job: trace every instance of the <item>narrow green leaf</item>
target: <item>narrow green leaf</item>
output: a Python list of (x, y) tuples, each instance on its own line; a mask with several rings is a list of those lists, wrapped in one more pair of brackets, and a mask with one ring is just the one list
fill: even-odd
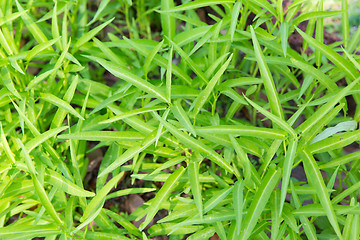
[(54, 44), (58, 42), (61, 37), (59, 36), (51, 40), (44, 42), (41, 43), (32, 48), (30, 51), (28, 51), (26, 55), (25, 60), (29, 62), (30, 61), (37, 55), (43, 51), (48, 49)]
[(242, 164), (242, 166), (244, 173), (244, 178), (245, 184), (251, 186), (256, 185), (254, 184), (259, 185), (261, 182), (260, 176), (259, 176), (254, 167), (251, 163), (247, 155), (240, 144), (239, 143), (234, 137), (230, 135), (229, 137), (236, 153), (238, 156)]
[(272, 5), (266, 0), (254, 0), (253, 2), (264, 9), (265, 9), (270, 12), (273, 16), (277, 18), (278, 16), (276, 11)]
[[(106, 107), (108, 107), (108, 105), (116, 101), (129, 95), (134, 93), (136, 91), (130, 91), (126, 93), (125, 93), (122, 91), (119, 92), (114, 94), (107, 98), (95, 107), (89, 114), (90, 115), (91, 115)], [(131, 85), (132, 84), (128, 84), (127, 87), (130, 87)]]
[(247, 136), (259, 138), (281, 139), (283, 139), (286, 137), (286, 133), (282, 130), (267, 128), (256, 127), (244, 125), (216, 125), (218, 126), (197, 127), (195, 128), (197, 133), (199, 134), (204, 133), (221, 134), (239, 136)]
[(60, 218), (50, 200), (44, 188), (37, 177), (35, 167), (27, 150), (21, 141), (19, 139), (18, 143), (21, 145), (27, 166), (32, 178), (35, 190), (42, 204), (46, 211), (51, 217), (55, 222), (57, 224), (62, 227), (65, 227), (64, 223)]
[(222, 4), (227, 3), (232, 3), (235, 1), (233, 0), (197, 0), (172, 8), (168, 9), (164, 12), (170, 12), (183, 11), (187, 10), (196, 9), (207, 6)]
[(179, 179), (185, 171), (184, 167), (180, 167), (180, 168), (173, 172), (169, 178), (167, 179), (162, 187), (157, 193), (152, 203), (148, 209), (147, 208), (147, 213), (145, 221), (141, 224), (139, 229), (142, 231), (150, 222), (153, 218), (160, 208), (161, 203), (167, 199), (177, 184)]
[[(110, 39), (113, 39), (113, 41), (118, 41), (116, 45), (120, 47), (124, 45), (124, 41), (126, 42), (139, 53), (144, 56), (146, 57), (150, 57), (152, 52), (148, 47), (146, 47), (142, 46), (142, 39), (140, 40), (132, 40), (124, 37), (124, 40), (119, 40), (113, 35), (109, 34)], [(173, 72), (174, 74), (185, 81), (187, 84), (191, 84), (192, 80), (188, 74), (176, 65), (175, 64), (172, 66)], [(163, 57), (157, 54), (153, 57), (154, 64), (155, 63), (159, 65), (164, 68), (167, 68), (168, 61)], [(155, 41), (152, 41), (153, 44), (152, 49), (158, 44), (160, 44)]]
[(50, 93), (40, 93), (40, 98), (60, 108), (61, 108), (75, 116), (83, 120), (85, 120), (70, 104), (63, 100), (57, 97)]
[(293, 165), (296, 155), (297, 148), (298, 142), (296, 139), (290, 139), (289, 145), (285, 155), (283, 170), (282, 182), (281, 191), (280, 210), (280, 214), (279, 217), (281, 216), (282, 210), (284, 205), (288, 187), (289, 185), (290, 177), (292, 170)]
[(25, 146), (29, 153), (38, 146), (43, 143), (47, 140), (55, 136), (69, 127), (67, 126), (63, 126), (65, 127), (54, 128), (56, 129), (51, 129), (37, 136), (26, 143)]
[(285, 121), (279, 117), (265, 110), (258, 105), (254, 102), (249, 99), (245, 96), (243, 97), (257, 110), (268, 118), (272, 120), (273, 124), (275, 125), (275, 124), (284, 130), (290, 135), (294, 138), (297, 138), (297, 135), (293, 128)]
[[(172, 40), (175, 34), (175, 18), (172, 16), (165, 14), (161, 14), (161, 26), (163, 31), (163, 35), (168, 39)], [(166, 11), (174, 7), (174, 5), (175, 5), (173, 0), (161, 0), (161, 11)]]
[(354, 34), (353, 34), (351, 39), (348, 40), (350, 40), (348, 46), (349, 47), (345, 49), (349, 52), (352, 53), (353, 53), (353, 52), (357, 47), (359, 43), (360, 39), (360, 28), (357, 28), (357, 29)]
[(296, 29), (303, 38), (313, 46), (320, 51), (325, 55), (338, 67), (354, 80), (358, 78), (360, 74), (349, 61), (334, 51), (333, 49), (326, 45), (317, 41), (309, 35), (300, 30), (299, 28), (295, 27)]
[(305, 172), (308, 179), (315, 189), (318, 197), (322, 206), (325, 211), (329, 221), (338, 237), (342, 240), (341, 232), (337, 220), (332, 204), (329, 198), (325, 184), (319, 169), (313, 156), (306, 149), (302, 149), (302, 158), (305, 168)]
[(221, 77), (227, 68), (231, 60), (233, 55), (230, 55), (228, 59), (221, 67), (212, 78), (206, 86), (205, 88), (199, 95), (195, 100), (194, 107), (192, 112), (192, 116), (195, 117), (199, 113), (201, 109), (207, 101), (216, 84), (220, 81)]
[(165, 162), (160, 166), (153, 171), (150, 175), (154, 175), (158, 173), (163, 170), (180, 163), (184, 161), (185, 161), (186, 157), (184, 156), (179, 156)]
[(188, 55), (188, 57), (189, 57), (194, 53), (202, 46), (208, 41), (209, 41), (211, 37), (215, 34), (216, 30), (219, 27), (217, 26), (222, 24), (222, 21), (220, 21), (212, 26), (201, 38), (196, 44)]
[(281, 22), (280, 30), (281, 44), (284, 55), (286, 57), (288, 45), (289, 29), (289, 23), (285, 22), (283, 22), (282, 24)]
[(47, 173), (45, 176), (45, 181), (46, 181), (52, 185), (71, 195), (82, 197), (91, 197), (95, 196), (95, 194), (91, 192), (87, 191), (76, 185), (66, 178), (60, 174), (50, 169), (47, 169)]
[(336, 126), (326, 128), (323, 132), (319, 133), (316, 137), (314, 137), (311, 143), (312, 144), (327, 138), (339, 132), (346, 131), (353, 131), (355, 130), (357, 126), (357, 122), (353, 120), (349, 121), (347, 121), (338, 123)]
[(231, 21), (230, 22), (230, 27), (229, 29), (231, 42), (233, 42), (234, 35), (235, 31), (237, 25), (240, 12), (241, 6), (242, 8), (242, 2), (240, 1), (236, 1), (232, 9)]
[(313, 154), (318, 153), (325, 152), (333, 150), (340, 148), (342, 148), (360, 139), (360, 130), (358, 130), (351, 132), (341, 133), (335, 136), (324, 139), (312, 144), (308, 147), (308, 151)]
[(94, 36), (93, 40), (98, 48), (102, 51), (111, 62), (121, 65), (123, 67), (127, 67), (127, 63), (110, 49), (110, 48), (106, 46), (106, 44), (99, 40), (95, 37)]
[[(310, 222), (308, 218), (304, 216), (300, 215), (299, 217), (303, 227), (305, 233), (308, 238), (309, 239), (313, 240), (317, 240), (318, 239), (316, 235), (315, 227)], [(293, 182), (291, 181), (290, 183), (292, 195), (292, 197), (294, 201), (295, 206), (297, 209), (301, 207), (301, 203), (298, 196), (297, 196)]]
[(92, 60), (97, 62), (101, 65), (107, 70), (115, 76), (120, 78), (128, 82), (150, 94), (156, 96), (165, 102), (168, 102), (168, 100), (165, 93), (159, 88), (141, 78), (134, 74), (132, 72), (125, 68), (123, 68), (113, 63), (112, 63), (100, 58), (91, 56), (84, 56)]
[(343, 9), (342, 16), (342, 33), (343, 37), (344, 47), (347, 48), (349, 43), (349, 35), (350, 31), (349, 22), (349, 13), (348, 4), (348, 0), (342, 0), (341, 5), (342, 11)]
[[(316, 30), (315, 37), (318, 42), (323, 43), (324, 37), (324, 29), (323, 22), (324, 22), (323, 18), (318, 18), (316, 22)], [(320, 51), (317, 49), (315, 49), (315, 58), (316, 66), (319, 67), (321, 66), (321, 60), (322, 56)], [(320, 0), (318, 4), (318, 12), (321, 11), (323, 11), (323, 0)]]
[(192, 160), (189, 164), (187, 170), (188, 168), (188, 176), (190, 181), (190, 185), (191, 191), (192, 192), (195, 203), (199, 212), (200, 218), (202, 218), (203, 207), (202, 203), (202, 199), (201, 188), (199, 180), (199, 162), (194, 161)]
[(297, 224), (297, 222), (295, 218), (292, 213), (293, 210), (290, 204), (289, 203), (285, 203), (282, 216), (283, 216), (284, 220), (285, 223), (297, 234), (299, 234), (299, 228)]
[(79, 132), (68, 134), (63, 134), (58, 136), (58, 139), (70, 139), (77, 140), (96, 141), (122, 141), (120, 140), (135, 141), (142, 140), (144, 139), (144, 135), (138, 132), (132, 131), (89, 131), (87, 132)]
[(327, 75), (322, 72), (322, 71), (315, 68), (311, 65), (307, 63), (291, 58), (291, 62), (296, 65), (296, 67), (300, 68), (300, 69), (314, 77), (316, 79), (330, 91), (333, 92), (338, 90), (338, 87), (334, 81)]
[(22, 99), (20, 95), (16, 89), (16, 88), (11, 78), (11, 76), (8, 68), (7, 67), (3, 67), (1, 70), (2, 79), (1, 80), (5, 87), (15, 96), (20, 99)]
[(110, 191), (110, 190), (116, 186), (119, 180), (123, 177), (124, 173), (123, 171), (115, 176), (109, 181), (108, 181), (102, 189), (98, 192), (97, 192), (95, 196), (86, 207), (84, 211), (83, 215), (79, 221), (84, 222), (89, 216), (100, 208), (100, 210), (105, 201), (106, 196)]
[(72, 47), (72, 52), (73, 54), (78, 51), (80, 47), (91, 39), (96, 35), (104, 28), (114, 20), (116, 18), (113, 18), (100, 25), (86, 33), (78, 39), (73, 48)]
[(344, 165), (359, 158), (360, 156), (360, 152), (353, 152), (355, 153), (348, 154), (344, 156), (337, 158), (331, 161), (324, 164), (319, 165), (319, 168), (322, 169), (330, 168), (334, 168), (338, 166)]
[(146, 149), (155, 142), (156, 138), (156, 129), (148, 135), (142, 142), (130, 148), (126, 151), (109, 166), (102, 171), (98, 176), (98, 178), (103, 176), (109, 173), (129, 160)]
[(122, 120), (122, 119), (137, 115), (144, 113), (157, 111), (160, 110), (165, 110), (168, 108), (165, 106), (156, 106), (152, 107), (147, 107), (131, 110), (127, 112), (123, 113), (109, 119), (103, 121), (98, 124), (105, 124), (112, 123), (116, 121)]
[(304, 133), (307, 132), (310, 128), (320, 121), (340, 100), (358, 83), (360, 79), (360, 77), (359, 77), (346, 87), (344, 88), (340, 91), (332, 98), (325, 104), (321, 107), (312, 115), (296, 129), (300, 132)]
[[(58, 26), (57, 9), (58, 3), (56, 0), (55, 2), (52, 15), (51, 18), (51, 29), (52, 37), (55, 39), (60, 38), (59, 28)], [(56, 41), (56, 45), (58, 49), (62, 49), (61, 47), (61, 43), (57, 42)]]
[(242, 229), (239, 239), (244, 240), (248, 239), (252, 233), (260, 216), (264, 209), (273, 191), (281, 176), (281, 171), (270, 168), (269, 170), (263, 179), (259, 188), (255, 194), (253, 201), (251, 203), (247, 213), (243, 222)]
[(207, 83), (209, 82), (207, 78), (203, 72), (195, 62), (191, 59), (187, 53), (183, 50), (174, 42), (170, 40), (171, 41), (169, 41), (174, 48), (175, 50), (181, 57), (189, 66), (197, 75), (203, 82)]
[(4, 148), (6, 156), (11, 160), (11, 162), (15, 164), (15, 159), (14, 154), (11, 150), (5, 135), (2, 125), (2, 124), (0, 121), (1, 141), (2, 145)]
[(92, 19), (87, 25), (88, 26), (92, 24), (96, 21), (97, 21), (100, 15), (104, 10), (107, 6), (110, 1), (111, 0), (105, 0), (101, 1), (93, 18)]
[(168, 60), (168, 64), (166, 74), (166, 94), (168, 98), (168, 102), (171, 102), (172, 82), (172, 70), (173, 50), (173, 46), (172, 46), (169, 53)]
[(239, 236), (241, 231), (244, 206), (243, 192), (244, 190), (244, 181), (237, 181), (234, 186), (233, 197), (234, 208), (236, 220), (236, 235)]
[(7, 226), (0, 228), (0, 238), (3, 239), (32, 239), (36, 237), (56, 236), (57, 235), (61, 233), (57, 225), (53, 224), (32, 225), (22, 224), (12, 224)]
[[(24, 22), (35, 39), (39, 44), (42, 43), (49, 41), (43, 32), (36, 23), (32, 21), (31, 17), (29, 16), (27, 12), (25, 12), (25, 13), (21, 15), (21, 17)], [(19, 0), (15, 0), (17, 7), (19, 11), (20, 12), (24, 11), (23, 7), (22, 7), (18, 1)], [(53, 49), (49, 48), (47, 49), (51, 50)]]
[(326, 17), (330, 17), (338, 15), (343, 14), (343, 11), (341, 10), (337, 11), (318, 11), (305, 13), (301, 14), (293, 21), (292, 25), (296, 28), (301, 22), (312, 19), (322, 19)]
[(191, 123), (189, 118), (187, 114), (181, 105), (181, 99), (177, 99), (171, 106), (171, 110), (175, 117), (180, 123), (180, 124), (184, 126), (184, 128), (196, 137), (196, 132), (192, 124)]
[[(221, 94), (223, 94), (227, 96), (236, 102), (240, 104), (247, 105), (248, 105), (248, 104), (244, 98), (244, 97), (239, 95), (236, 91), (231, 88), (223, 88), (225, 89), (221, 90)], [(254, 85), (253, 87), (257, 88), (258, 87)], [(248, 95), (248, 92), (247, 93)]]
[(120, 190), (112, 193), (108, 195), (107, 195), (106, 199), (109, 199), (124, 196), (132, 194), (136, 194), (143, 193), (152, 192), (156, 191), (156, 188), (127, 188), (129, 189)]
[(146, 57), (146, 59), (144, 64), (143, 66), (144, 74), (146, 77), (150, 68), (151, 63), (156, 55), (162, 47), (164, 42), (164, 40), (163, 40), (157, 44), (150, 52)]
[(155, 112), (154, 115), (165, 127), (168, 130), (181, 142), (187, 146), (196, 150), (197, 150), (202, 153), (211, 160), (218, 165), (226, 170), (231, 173), (233, 173), (233, 170), (229, 163), (224, 160), (221, 156), (208, 146), (201, 142), (180, 131), (177, 129), (172, 125), (164, 120), (158, 115)]
[(5, 24), (13, 21), (29, 11), (29, 9), (25, 10), (24, 10), (9, 14), (5, 16), (1, 17), (0, 18), (0, 26), (4, 25)]
[[(59, 108), (55, 114), (51, 123), (51, 128), (55, 128), (60, 127), (63, 122), (65, 118), (67, 113), (64, 109), (60, 108)], [(71, 84), (68, 88), (63, 98), (66, 102), (70, 103), (75, 93), (76, 88), (79, 81), (79, 77), (77, 74), (73, 80), (72, 80)]]
[(57, 71), (57, 68), (52, 68), (54, 69), (51, 69), (43, 73), (38, 76), (37, 76), (30, 81), (28, 85), (25, 89), (25, 91), (28, 91), (33, 88), (33, 87), (41, 82), (56, 71)]
[(215, 228), (213, 227), (208, 227), (201, 230), (197, 231), (193, 234), (188, 237), (187, 240), (207, 240), (211, 238), (214, 234), (215, 232)]
[(250, 26), (253, 43), (256, 57), (260, 71), (262, 79), (263, 79), (264, 83), (265, 90), (267, 94), (268, 100), (270, 104), (271, 112), (278, 117), (282, 119), (284, 119), (283, 113), (279, 99), (273, 80), (271, 73), (265, 61), (264, 54), (263, 56), (262, 50), (257, 39), (253, 28)]

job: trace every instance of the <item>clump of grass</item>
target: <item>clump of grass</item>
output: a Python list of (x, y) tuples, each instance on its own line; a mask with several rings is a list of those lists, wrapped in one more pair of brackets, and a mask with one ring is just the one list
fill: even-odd
[[(1, 136), (0, 239), (31, 239), (37, 237), (48, 239), (145, 239), (168, 234), (170, 239), (208, 239), (215, 234), (222, 239), (359, 239), (359, 155), (357, 142), (360, 138), (357, 124), (360, 118), (359, 71), (360, 67), (356, 53), (360, 44), (359, 30), (349, 39), (348, 2), (344, 0), (340, 11), (323, 11), (323, 1), (294, 1), (285, 8), (282, 1), (235, 1), (229, 0), (207, 1), (199, 0), (176, 3), (172, 0), (152, 1), (101, 1), (98, 6), (91, 1), (14, 1), (1, 2), (0, 30), (1, 60), (0, 130)], [(130, 215), (105, 208), (106, 200), (131, 194), (141, 194), (153, 192), (155, 196)], [(337, 15), (342, 17), (342, 42), (324, 45), (323, 19)], [(96, 185), (91, 186), (85, 179), (89, 166), (88, 154), (100, 148), (105, 152), (96, 177)], [(113, 191), (128, 171), (132, 180), (146, 181), (146, 187), (134, 187)], [(288, 38), (297, 31), (303, 39), (302, 52), (297, 52), (289, 47)], [(169, 214), (152, 225), (152, 221), (160, 209), (167, 209)], [(130, 222), (144, 217), (145, 221), (137, 228)], [(196, 12), (204, 10), (211, 25)], [(302, 31), (296, 26), (308, 20), (307, 28)], [(305, 177), (297, 178), (294, 171), (304, 171)], [(353, 153), (348, 154), (347, 146), (353, 147)], [(108, 74), (116, 77), (115, 82)]]

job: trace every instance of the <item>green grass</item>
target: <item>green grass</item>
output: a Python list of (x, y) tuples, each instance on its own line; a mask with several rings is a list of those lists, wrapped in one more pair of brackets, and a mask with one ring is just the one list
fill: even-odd
[[(9, 0), (0, 2), (0, 63), (1, 67), (0, 112), (0, 239), (30, 239), (44, 236), (46, 240), (89, 239), (152, 239), (160, 235), (168, 235), (169, 239), (208, 239), (216, 234), (221, 239), (360, 239), (360, 209), (358, 199), (360, 191), (359, 131), (360, 109), (360, 65), (357, 53), (360, 46), (360, 29), (349, 35), (349, 2), (342, 0), (340, 10), (324, 11), (323, 1), (295, 1), (285, 9), (281, 0), (260, 0), (248, 1), (216, 0), (175, 1), (171, 0), (151, 1), (138, 0), (116, 1), (59, 1), (31, 1)], [(129, 215), (118, 204), (111, 209), (107, 201), (137, 193), (145, 198), (146, 203)], [(329, 17), (339, 16), (342, 42), (325, 45), (323, 31)], [(301, 53), (291, 49), (287, 39), (297, 31), (304, 40)], [(89, 154), (100, 149), (102, 153), (100, 166), (91, 172), (93, 161)], [(168, 216), (159, 218), (157, 214), (162, 209), (168, 210)], [(308, 20), (307, 29), (300, 30), (297, 25)], [(145, 219), (138, 229), (131, 221)], [(293, 174), (303, 170), (306, 176), (300, 178)]]

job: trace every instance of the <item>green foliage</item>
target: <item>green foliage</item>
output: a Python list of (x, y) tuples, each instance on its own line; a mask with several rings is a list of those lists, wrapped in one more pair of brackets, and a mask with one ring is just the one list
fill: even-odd
[[(232, 0), (158, 1), (131, 0), (117, 1), (31, 1), (9, 0), (0, 2), (0, 63), (1, 67), (0, 96), (0, 239), (31, 239), (38, 236), (47, 239), (148, 239), (160, 235), (169, 235), (171, 239), (208, 239), (216, 234), (222, 239), (359, 239), (360, 232), (359, 217), (360, 172), (359, 149), (360, 131), (357, 127), (360, 116), (360, 65), (357, 53), (360, 41), (360, 30), (349, 36), (349, 3), (345, 0), (341, 2), (342, 10), (324, 11), (323, 1), (294, 1), (285, 8), (282, 0), (236, 1)], [(149, 196), (140, 208), (128, 214), (117, 205), (111, 209), (107, 203), (114, 198), (145, 193)], [(325, 45), (323, 31), (328, 17), (341, 16), (342, 42)], [(289, 39), (296, 31), (304, 41), (301, 45), (309, 48), (298, 52), (290, 48)], [(98, 166), (89, 166), (95, 162), (89, 155), (99, 149), (104, 153)], [(307, 30), (300, 30), (297, 25), (308, 20)], [(168, 215), (159, 219), (158, 212), (166, 208)], [(304, 169), (305, 176), (300, 178), (293, 174)], [(133, 222), (145, 218), (137, 228)], [(127, 182), (144, 184), (136, 188)], [(349, 155), (348, 146), (356, 151)]]

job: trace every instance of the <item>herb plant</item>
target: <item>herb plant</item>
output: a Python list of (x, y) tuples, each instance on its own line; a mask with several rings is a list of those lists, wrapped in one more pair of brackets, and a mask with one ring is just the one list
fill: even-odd
[[(323, 11), (323, 0), (270, 1), (264, 0), (240, 1), (228, 0), (162, 1), (126, 0), (118, 1), (2, 0), (0, 4), (0, 53), (1, 59), (0, 130), (1, 137), (0, 158), (0, 239), (32, 239), (39, 236), (48, 239), (155, 239), (161, 235), (174, 239), (207, 239), (216, 236), (220, 239), (359, 239), (360, 229), (359, 209), (360, 167), (358, 145), (360, 133), (356, 126), (360, 118), (359, 58), (360, 28), (350, 36), (348, 11), (351, 7), (347, 0), (341, 0), (341, 10)], [(145, 195), (152, 194), (142, 206), (129, 215), (122, 209), (106, 207), (108, 201), (133, 194)], [(324, 44), (324, 18), (341, 16), (341, 41)], [(91, 167), (90, 153), (103, 152), (99, 166)], [(299, 39), (301, 51), (295, 51), (289, 43), (290, 36)], [(142, 182), (141, 186), (128, 184), (124, 190), (117, 187), (129, 177), (132, 183)], [(169, 215), (160, 218), (156, 215), (164, 208)], [(138, 228), (131, 221), (144, 219)], [(95, 176), (95, 183), (91, 184), (88, 176)], [(305, 23), (306, 28), (297, 27)]]

